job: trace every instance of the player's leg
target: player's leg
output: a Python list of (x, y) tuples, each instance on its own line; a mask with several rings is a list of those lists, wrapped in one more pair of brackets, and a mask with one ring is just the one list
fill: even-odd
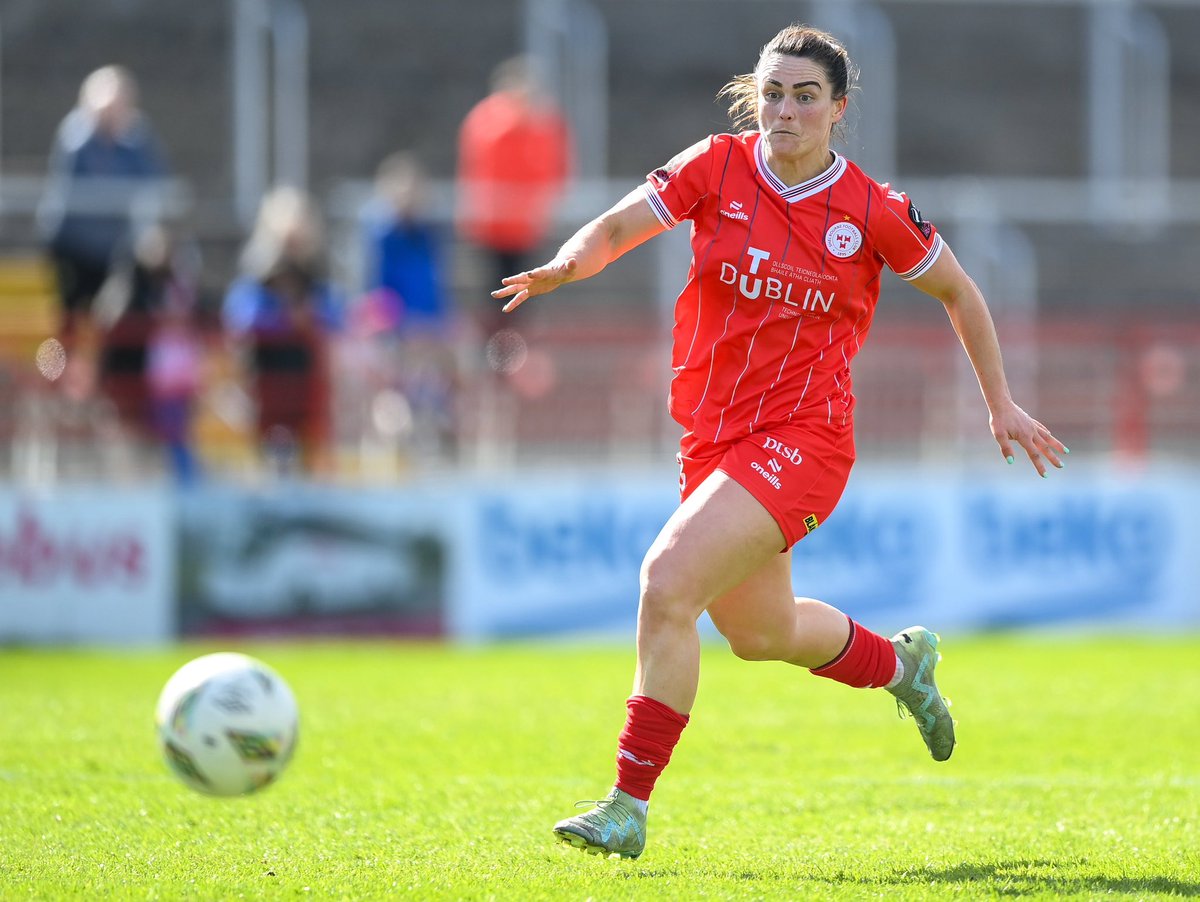
[[(748, 491), (721, 471), (716, 471), (682, 504), (657, 537), (643, 561), (637, 635), (638, 661), (633, 693), (653, 697), (686, 714), (694, 702), (698, 678), (699, 643), (696, 620), (715, 600), (740, 585), (777, 558), (784, 539), (774, 519)], [(790, 587), (778, 586), (790, 599)]]
[(735, 655), (748, 661), (781, 661), (809, 668), (817, 667), (835, 658), (847, 644), (850, 628), (846, 616), (835, 608), (815, 599), (792, 597), (792, 555), (790, 550), (774, 556), (739, 585), (714, 601), (707, 610), (714, 624), (728, 642)]
[(791, 598), (791, 553), (782, 554), (715, 601), (708, 608), (709, 615), (736, 655), (747, 660), (777, 660), (809, 668), (813, 673), (858, 688), (885, 687), (910, 711), (934, 760), (948, 759), (954, 747), (954, 723), (934, 680), (934, 670), (940, 657), (937, 651), (938, 636), (922, 627), (911, 627), (889, 640), (871, 631), (832, 606), (811, 598)]
[(637, 667), (624, 728), (618, 740), (617, 777), (613, 790), (590, 811), (557, 823), (554, 830), (561, 840), (591, 852), (637, 857), (645, 846), (645, 813), (654, 784), (670, 759), (694, 701), (699, 676), (699, 639), (696, 621), (713, 599), (731, 590), (778, 555), (784, 539), (774, 519), (748, 492), (724, 474), (716, 471), (683, 502), (655, 540), (642, 566), (637, 642)]
[(886, 686), (896, 674), (897, 659), (889, 640), (865, 628), (834, 607), (816, 599), (791, 596), (791, 553), (783, 555), (709, 605), (709, 615), (736, 655), (747, 660), (777, 660), (809, 668), (815, 673), (859, 688)]
[[(791, 598), (790, 554), (784, 554), (717, 599), (707, 609), (737, 655), (754, 660), (782, 660), (809, 668), (814, 674), (857, 687), (886, 687), (912, 712), (925, 742), (936, 761), (948, 758), (954, 746), (953, 723), (934, 682), (937, 636), (920, 627), (912, 627), (890, 640), (864, 627), (833, 607), (811, 598)], [(745, 487), (775, 519), (789, 547), (802, 539), (828, 517), (840, 501), (854, 458), (852, 432), (831, 424), (807, 423), (786, 426), (745, 438), (721, 457), (720, 468)]]

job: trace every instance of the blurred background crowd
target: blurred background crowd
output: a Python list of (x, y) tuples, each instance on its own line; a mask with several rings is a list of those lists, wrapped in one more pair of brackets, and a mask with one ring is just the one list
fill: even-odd
[[(434, 470), (673, 459), (677, 428), (665, 416), (670, 310), (688, 247), (682, 235), (637, 251), (602, 277), (505, 318), (487, 294), (502, 276), (541, 261), (579, 224), (697, 138), (729, 128), (715, 93), (784, 22), (804, 19), (841, 35), (864, 72), (844, 153), (907, 192), (947, 238), (992, 303), (1020, 398), (1083, 458), (1134, 467), (1200, 456), (1200, 204), (1200, 6), (1187, 2), (934, 2), (930, 0), (723, 3), (716, 0), (462, 0), (453, 4), (232, 0), (203, 5), (172, 0), (7, 0), (0, 9), (0, 465), (10, 482), (262, 480), (285, 474), (359, 483)], [(857, 362), (860, 449), (896, 462), (948, 465), (993, 452), (969, 370), (939, 309), (894, 278), (885, 284), (872, 340)]]

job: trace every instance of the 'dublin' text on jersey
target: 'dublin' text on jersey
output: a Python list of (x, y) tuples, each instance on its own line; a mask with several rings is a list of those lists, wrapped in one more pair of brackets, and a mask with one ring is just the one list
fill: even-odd
[(655, 214), (668, 229), (690, 219), (693, 257), (686, 284), (676, 303), (672, 358), (671, 414), (687, 429), (708, 442), (731, 441), (776, 425), (808, 419), (849, 426), (854, 403), (849, 364), (867, 336), (878, 297), (880, 273), (885, 264), (905, 280), (915, 279), (932, 267), (943, 247), (942, 239), (906, 196), (870, 179), (854, 164), (837, 154), (828, 169), (809, 181), (785, 186), (767, 167), (758, 133), (710, 135), (649, 175), (642, 190)]

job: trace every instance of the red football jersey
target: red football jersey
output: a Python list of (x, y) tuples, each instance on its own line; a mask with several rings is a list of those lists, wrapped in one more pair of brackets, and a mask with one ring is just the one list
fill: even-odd
[(758, 132), (709, 136), (650, 174), (642, 190), (659, 220), (669, 228), (690, 219), (693, 257), (686, 283), (675, 305), (670, 412), (684, 427), (709, 442), (734, 440), (769, 426), (814, 417), (830, 423), (850, 424), (853, 405), (849, 364), (867, 336), (877, 302), (881, 270), (885, 264), (905, 280), (919, 277), (937, 260), (944, 242), (905, 195), (870, 179), (856, 165), (836, 153), (832, 165), (815, 178), (793, 186), (784, 185), (767, 167)]

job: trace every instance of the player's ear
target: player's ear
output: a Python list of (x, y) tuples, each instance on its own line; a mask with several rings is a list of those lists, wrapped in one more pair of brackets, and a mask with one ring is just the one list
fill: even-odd
[(833, 120), (835, 123), (841, 120), (845, 113), (848, 103), (848, 96), (844, 96), (835, 101), (835, 110)]

